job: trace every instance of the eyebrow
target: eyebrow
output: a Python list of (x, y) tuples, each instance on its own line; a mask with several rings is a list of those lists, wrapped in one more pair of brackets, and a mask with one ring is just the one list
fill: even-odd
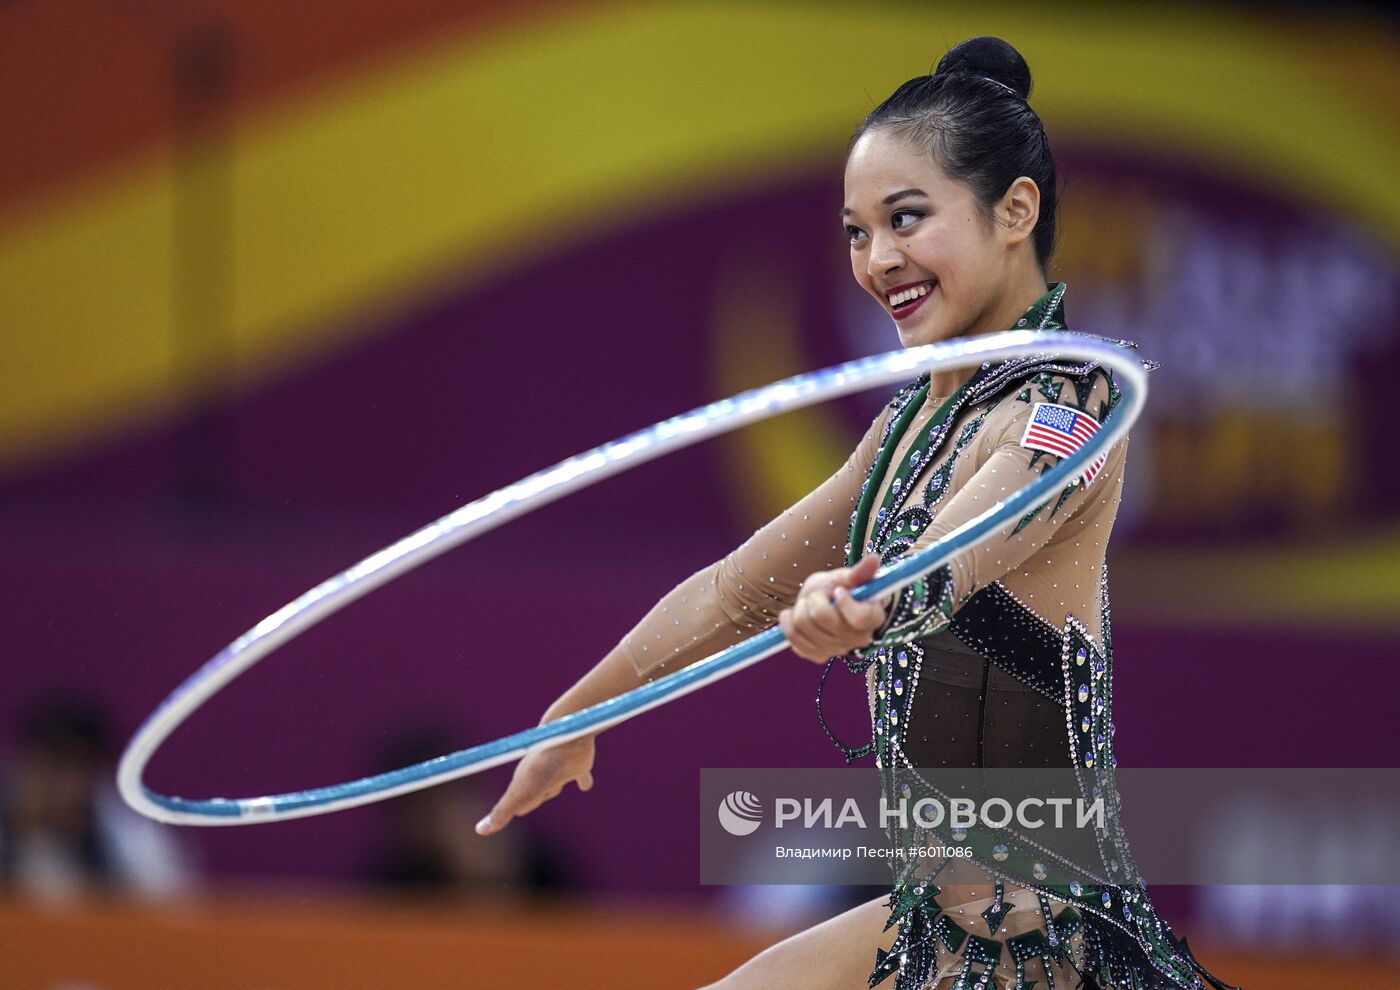
[[(914, 188), (908, 188), (890, 194), (882, 200), (883, 204), (890, 205), (904, 198), (915, 197), (922, 197), (927, 198), (927, 193), (920, 189)], [(850, 215), (854, 212), (848, 207), (843, 207), (840, 212), (840, 217), (845, 217)]]

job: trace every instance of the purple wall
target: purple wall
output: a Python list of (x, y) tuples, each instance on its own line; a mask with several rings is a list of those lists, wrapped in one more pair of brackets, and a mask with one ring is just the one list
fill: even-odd
[[(773, 279), (796, 283), (803, 371), (898, 344), (853, 297), (834, 214), (840, 192), (832, 163), (813, 177), (634, 227), (538, 260), (500, 282), (438, 297), (343, 351), (280, 379), (217, 398), (204, 411), (0, 480), (1, 599), (0, 742), (9, 741), (18, 711), (49, 688), (78, 689), (108, 704), (124, 737), (195, 666), (269, 612), (352, 562), (461, 504), (584, 449), (719, 397), (712, 351), (714, 286), (735, 257), (773, 257)], [(331, 620), (237, 683), (176, 736), (152, 769), (151, 783), (168, 792), (240, 795), (311, 786), (376, 770), (377, 747), (402, 723), (447, 725), (463, 747), (528, 725), (672, 584), (739, 543), (755, 525), (731, 491), (745, 482), (711, 443), (605, 483), (452, 553)], [(1394, 634), (1139, 626), (1115, 620), (1119, 754), (1124, 765), (1392, 765), (1400, 755), (1384, 685), (1393, 682)], [(528, 821), (572, 856), (582, 877), (602, 890), (696, 892), (697, 771), (700, 767), (833, 765), (839, 758), (818, 728), (812, 704), (819, 669), (787, 654), (607, 733), (600, 742), (595, 790), (553, 801)], [(380, 809), (367, 808), (319, 819), (199, 834), (211, 867), (220, 874), (343, 875), (356, 866)], [(1071, 197), (1170, 188), (1150, 222), (1208, 211), (1218, 187), (1084, 151), (1066, 157)], [(1132, 270), (1107, 276), (1069, 244), (1070, 323), (1108, 333), (1113, 292), (1144, 283)], [(1400, 369), (1394, 316), (1349, 353), (1358, 409), (1370, 409), (1383, 376)], [(1200, 382), (1180, 360), (1154, 375), (1151, 409), (1169, 417)], [(1134, 533), (1190, 540), (1192, 524), (1164, 523), (1148, 505), (1120, 527), (1113, 554), (1133, 554)], [(1397, 490), (1390, 461), (1377, 468), (1358, 528), (1394, 523)], [(864, 694), (846, 677), (828, 695), (849, 738), (858, 735)], [(851, 443), (882, 398), (872, 393), (839, 404)], [(1287, 546), (1317, 520), (1253, 535)], [(1151, 489), (1150, 443), (1128, 484)], [(481, 778), (494, 797), (508, 778), (508, 767)], [(1169, 351), (1171, 325), (1143, 323)], [(1393, 258), (1378, 289), (1394, 298)], [(1326, 217), (1308, 219), (1352, 244)], [(1266, 213), (1242, 203), (1243, 221)]]

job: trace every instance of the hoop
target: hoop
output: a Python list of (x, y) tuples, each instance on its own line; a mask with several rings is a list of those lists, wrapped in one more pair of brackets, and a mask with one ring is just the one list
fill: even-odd
[(475, 773), (616, 724), (728, 676), (779, 651), (788, 643), (776, 626), (665, 677), (549, 723), (393, 771), (312, 789), (258, 797), (193, 799), (159, 794), (143, 784), (145, 767), (170, 734), (224, 687), (279, 647), (362, 596), (448, 550), (517, 517), (630, 467), (744, 425), (840, 396), (907, 380), (916, 372), (959, 368), (995, 359), (1031, 356), (1072, 358), (1106, 364), (1116, 372), (1122, 398), (1089, 441), (1044, 474), (925, 549), (878, 571), (870, 581), (850, 592), (862, 601), (898, 590), (980, 540), (1072, 478), (1129, 430), (1145, 403), (1147, 384), (1139, 359), (1107, 339), (1079, 333), (1017, 330), (881, 354), (789, 378), (685, 413), (570, 458), (463, 506), (330, 578), (255, 625), (201, 667), (163, 701), (133, 736), (121, 758), (116, 779), (121, 795), (136, 810), (161, 822), (204, 826), (252, 824), (323, 814), (374, 802)]

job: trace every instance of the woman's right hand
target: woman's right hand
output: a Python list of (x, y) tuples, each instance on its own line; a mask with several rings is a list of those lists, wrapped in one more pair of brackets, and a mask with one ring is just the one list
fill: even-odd
[(508, 789), (491, 810), (475, 827), (478, 834), (489, 835), (502, 829), (511, 819), (527, 814), (548, 800), (558, 795), (568, 783), (575, 782), (580, 791), (589, 791), (593, 785), (591, 770), (595, 755), (595, 735), (587, 735), (571, 741), (527, 754), (517, 765)]

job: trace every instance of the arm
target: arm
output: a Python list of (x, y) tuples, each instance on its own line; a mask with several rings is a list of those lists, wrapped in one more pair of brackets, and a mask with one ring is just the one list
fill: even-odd
[[(724, 558), (696, 572), (661, 599), (619, 644), (551, 705), (541, 720), (541, 725), (617, 696), (652, 679), (702, 659), (776, 622), (778, 611), (795, 600), (804, 575), (840, 565), (849, 518), (884, 435), (892, 410), (888, 404), (873, 422), (847, 461), (824, 483), (758, 531)], [(510, 787), (476, 828), (485, 836), (500, 830), (514, 817), (529, 813), (573, 781), (584, 791), (591, 789), (596, 733), (528, 754), (517, 766)]]
[(888, 425), (891, 409), (888, 404), (871, 424), (846, 462), (821, 485), (766, 524), (725, 557), (693, 573), (659, 600), (610, 653), (548, 709), (546, 721), (584, 708), (705, 658), (777, 623), (779, 611), (795, 602), (805, 576), (837, 567), (844, 562), (844, 544), (850, 517)]
[[(1105, 464), (1089, 485), (1077, 480), (995, 533), (901, 590), (867, 649), (895, 645), (941, 631), (971, 595), (1026, 563), (1068, 523), (1096, 504), (1118, 494), (1128, 438), (1121, 439), (1110, 448)], [(1022, 441), (1036, 403), (1047, 400), (1038, 387), (1032, 385), (1029, 403), (1008, 395), (993, 412), (987, 425), (992, 450), (970, 479), (936, 509), (932, 522), (897, 560), (925, 548), (984, 511), (999, 498), (1022, 487), (1059, 462), (1059, 456), (1025, 447)], [(1110, 407), (1112, 388), (1103, 370), (1091, 372), (1090, 387), (1082, 399), (1073, 379), (1060, 374), (1052, 377), (1061, 386), (1056, 404), (1084, 411), (1098, 422)]]

